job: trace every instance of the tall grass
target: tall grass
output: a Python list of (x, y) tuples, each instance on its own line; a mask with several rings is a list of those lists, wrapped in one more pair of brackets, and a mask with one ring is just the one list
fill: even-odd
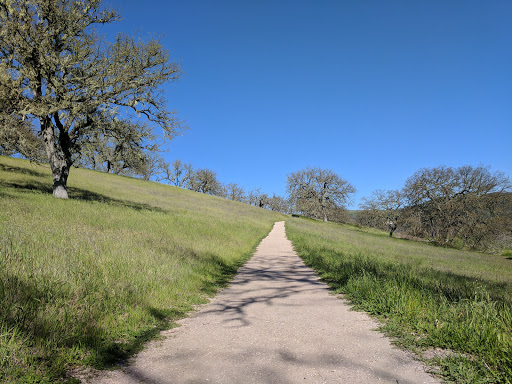
[(346, 295), (358, 309), (364, 310), (383, 320), (383, 330), (394, 338), (397, 343), (416, 352), (431, 364), (439, 367), (441, 373), (445, 378), (461, 383), (511, 383), (512, 376), (512, 262), (504, 257), (445, 249), (408, 241), (388, 238), (386, 234), (373, 231), (366, 233), (353, 227), (319, 223), (307, 220), (294, 219), (287, 221), (287, 233), (299, 255), (312, 267), (337, 291)]
[(55, 200), (51, 195), (51, 173), (45, 168), (23, 161), (0, 156), (0, 382), (15, 383), (49, 383), (64, 381), (68, 370), (81, 364), (99, 368), (112, 365), (140, 349), (143, 343), (171, 325), (170, 321), (181, 317), (227, 282), (241, 264), (248, 259), (261, 239), (267, 234), (276, 220), (282, 220), (283, 216), (249, 206), (164, 185), (73, 168), (69, 182), (70, 200)]

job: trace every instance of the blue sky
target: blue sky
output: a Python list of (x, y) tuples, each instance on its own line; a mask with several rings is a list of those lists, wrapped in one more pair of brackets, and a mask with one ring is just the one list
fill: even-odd
[(106, 0), (108, 4), (120, 11), (124, 19), (107, 29), (139, 34), (143, 39), (158, 34), (173, 59), (181, 63), (184, 73), (180, 81), (164, 87), (170, 110), (176, 109), (191, 128), (168, 145), (167, 160), (180, 159), (196, 167), (214, 169), (223, 183), (236, 182), (248, 190), (259, 186), (265, 193), (285, 195), (286, 175), (310, 165), (331, 169), (358, 188), (351, 207), (355, 208), (362, 197), (377, 189), (399, 189), (406, 179), (422, 167), (473, 165), (483, 164), (512, 175), (512, 2), (507, 0), (438, 0), (410, 1), (378, 0), (300, 1), (269, 0), (207, 1)]

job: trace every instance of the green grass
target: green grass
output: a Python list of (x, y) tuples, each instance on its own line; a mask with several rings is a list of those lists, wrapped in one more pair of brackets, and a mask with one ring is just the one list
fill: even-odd
[(0, 383), (51, 383), (63, 381), (68, 370), (77, 366), (108, 367), (140, 350), (144, 342), (157, 336), (160, 330), (171, 327), (172, 321), (180, 318), (228, 282), (239, 266), (245, 262), (276, 220), (284, 220), (284, 216), (249, 206), (160, 184), (73, 168), (69, 180), (69, 201), (51, 197), (51, 175), (47, 167), (34, 165), (22, 160), (0, 157), (0, 309)]
[(365, 310), (383, 321), (382, 330), (394, 338), (396, 343), (419, 354), (430, 364), (438, 367), (445, 379), (460, 383), (512, 383), (512, 261), (502, 256), (453, 250), (405, 240), (388, 238), (387, 233), (374, 230), (366, 231), (355, 227), (321, 223), (302, 219), (287, 220), (287, 234), (300, 256), (312, 267), (338, 292), (346, 294), (357, 309)]
[[(48, 168), (0, 156), (0, 383), (50, 383), (65, 381), (67, 371), (78, 366), (110, 367), (141, 349), (144, 343), (159, 333), (226, 284), (270, 229), (274, 221), (287, 219), (287, 233), (299, 254), (335, 289), (346, 294), (358, 309), (365, 310), (383, 320), (383, 330), (404, 347), (421, 354), (447, 378), (459, 383), (510, 383), (512, 379), (512, 262), (509, 249), (499, 256), (441, 248), (405, 240), (389, 238), (385, 232), (300, 219), (292, 219), (253, 207), (160, 184), (73, 168), (69, 182), (69, 201), (54, 199), (51, 195), (51, 176)], [(442, 358), (427, 352), (432, 349), (447, 351)]]

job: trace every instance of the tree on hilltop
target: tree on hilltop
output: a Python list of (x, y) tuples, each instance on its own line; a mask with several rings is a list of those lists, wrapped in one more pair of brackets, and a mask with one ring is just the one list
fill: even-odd
[(292, 173), (288, 175), (287, 184), (287, 190), (296, 211), (300, 212), (309, 217), (318, 218), (322, 219), (327, 222), (329, 216), (339, 216), (338, 210), (344, 209), (344, 206), (349, 199), (349, 195), (356, 192), (355, 187), (331, 170), (327, 169), (315, 168), (308, 167)]
[(241, 202), (246, 202), (246, 196), (245, 191), (243, 187), (235, 183), (230, 183), (225, 186), (226, 198), (230, 200)]
[[(121, 18), (117, 12), (101, 8), (101, 0), (2, 0), (0, 4), (0, 91), (9, 101), (10, 109), (0, 111), (3, 120), (34, 120), (38, 122), (36, 129), (43, 142), (45, 151), (53, 174), (53, 193), (56, 197), (67, 198), (67, 180), (74, 157), (80, 154), (86, 139), (105, 129), (104, 120), (117, 121), (133, 113), (161, 127), (165, 137), (172, 138), (182, 126), (173, 113), (168, 112), (159, 87), (164, 83), (178, 79), (181, 73), (179, 65), (169, 61), (168, 54), (156, 38), (146, 42), (119, 33), (113, 43), (106, 43), (96, 33), (95, 26), (114, 22)], [(131, 134), (133, 129), (147, 129), (142, 125), (118, 124), (109, 128), (119, 138)]]
[(260, 208), (264, 208), (268, 206), (269, 199), (268, 195), (264, 193), (262, 193), (260, 188), (255, 188), (249, 192), (248, 195), (248, 202), (249, 204)]
[(268, 208), (273, 211), (277, 211), (278, 212), (287, 214), (290, 210), (289, 203), (286, 199), (280, 196), (273, 194), (273, 196), (272, 197), (268, 199)]
[(218, 196), (223, 193), (223, 188), (222, 184), (218, 181), (216, 172), (212, 170), (206, 168), (202, 168), (195, 171), (192, 175), (189, 184), (189, 189), (193, 191)]
[(184, 188), (189, 187), (194, 172), (191, 163), (184, 163), (178, 159), (170, 163), (161, 160), (161, 167), (163, 175), (159, 179), (159, 181), (166, 181), (177, 187)]

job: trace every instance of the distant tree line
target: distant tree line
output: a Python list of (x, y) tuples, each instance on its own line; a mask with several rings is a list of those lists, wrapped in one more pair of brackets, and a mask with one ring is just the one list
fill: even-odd
[(159, 173), (155, 175), (157, 180), (164, 182), (177, 187), (188, 189), (194, 191), (224, 198), (283, 213), (289, 213), (290, 209), (287, 199), (280, 196), (274, 195), (271, 197), (265, 193), (262, 193), (260, 188), (255, 188), (247, 193), (244, 187), (236, 183), (224, 184), (218, 180), (217, 175), (215, 171), (207, 168), (194, 169), (190, 163), (185, 163), (178, 159), (170, 163), (161, 160), (158, 169)]
[(261, 208), (288, 214), (292, 213), (326, 221), (344, 222), (348, 220), (345, 204), (349, 199), (350, 194), (355, 193), (355, 188), (348, 182), (330, 170), (310, 167), (288, 174), (287, 185), (288, 196), (284, 197), (273, 194), (272, 196), (262, 192), (259, 187), (246, 192), (243, 186), (233, 183), (223, 184), (218, 179), (215, 171), (205, 168), (194, 170), (190, 163), (184, 163), (180, 159), (170, 163), (162, 161), (160, 165), (160, 173), (156, 176), (157, 180), (166, 182), (175, 186), (228, 199), (245, 203)]
[[(407, 179), (403, 188), (399, 190), (375, 190), (370, 197), (363, 198), (358, 212), (351, 217), (345, 207), (355, 189), (351, 184), (329, 169), (307, 168), (290, 173), (287, 178), (287, 196), (269, 195), (256, 188), (246, 192), (245, 187), (233, 182), (225, 184), (220, 182), (215, 171), (208, 168), (194, 169), (191, 164), (178, 160), (168, 163), (161, 158), (158, 146), (153, 143), (152, 131), (143, 129), (138, 125), (130, 135), (96, 134), (91, 140), (81, 144), (82, 150), (73, 156), (74, 166), (115, 174), (155, 180), (179, 187), (248, 204), (257, 207), (287, 214), (295, 214), (324, 221), (349, 222), (355, 220), (358, 224), (388, 230), (390, 237), (399, 232), (401, 236), (424, 239), (439, 245), (484, 250), (501, 249), (512, 242), (512, 187), (509, 179), (502, 172), (491, 172), (489, 167), (464, 166), (456, 168), (443, 166), (421, 169)], [(0, 154), (8, 155), (21, 154), (32, 160), (45, 161), (43, 144), (29, 124), (19, 120), (17, 130), (0, 129)], [(113, 124), (125, 124), (124, 132), (131, 130), (129, 121), (118, 121)]]
[(360, 224), (389, 230), (390, 236), (396, 231), (406, 235), (425, 239), (437, 244), (442, 245), (484, 250), (489, 250), (494, 247), (501, 248), (512, 241), (512, 197), (510, 180), (501, 172), (491, 172), (489, 167), (481, 166), (475, 167), (467, 165), (455, 168), (443, 166), (421, 169), (408, 178), (402, 190), (377, 190), (369, 197), (363, 199), (357, 219)]

